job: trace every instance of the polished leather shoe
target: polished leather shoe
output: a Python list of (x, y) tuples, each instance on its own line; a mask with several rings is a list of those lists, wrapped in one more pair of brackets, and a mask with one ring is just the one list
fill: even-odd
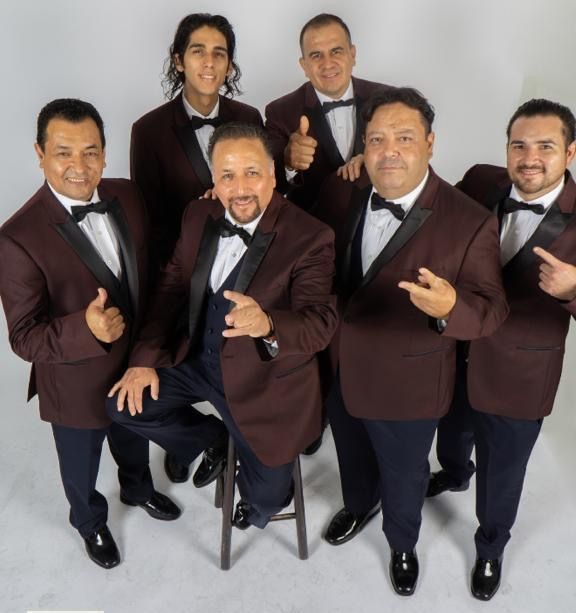
[(183, 483), (189, 480), (190, 474), (190, 465), (181, 463), (173, 456), (167, 453), (166, 452), (164, 460), (164, 466), (165, 472), (171, 482), (176, 483)]
[(252, 509), (251, 505), (245, 501), (241, 500), (237, 503), (232, 521), (232, 525), (237, 528), (241, 530), (245, 530), (252, 525), (249, 520), (249, 516)]
[(471, 591), (473, 596), (480, 600), (487, 601), (491, 599), (497, 591), (500, 585), (501, 575), (501, 562), (502, 558), (496, 559), (485, 559), (477, 558), (471, 577)]
[(120, 497), (121, 502), (130, 506), (137, 506), (145, 510), (152, 518), (160, 520), (169, 521), (176, 520), (181, 514), (181, 509), (169, 498), (165, 495), (158, 492), (154, 491), (151, 497), (148, 501), (142, 503), (130, 501), (122, 495)]
[(204, 452), (200, 463), (193, 476), (193, 483), (195, 487), (200, 488), (204, 487), (215, 481), (224, 470), (226, 462), (228, 440), (227, 437), (216, 445), (206, 448)]
[(89, 558), (98, 565), (106, 569), (112, 568), (116, 566), (120, 563), (120, 554), (111, 533), (106, 525), (104, 525), (86, 538), (84, 538), (85, 546)]
[(413, 594), (416, 586), (419, 572), (419, 565), (417, 556), (415, 550), (411, 552), (399, 552), (392, 549), (389, 569), (391, 582), (395, 592), (402, 596), (409, 596)]
[(317, 439), (316, 439), (302, 451), (302, 455), (310, 456), (316, 453), (320, 448), (322, 444), (323, 436), (323, 431)]
[(350, 540), (363, 529), (370, 519), (376, 515), (380, 509), (380, 504), (378, 504), (366, 513), (356, 514), (349, 511), (345, 508), (341, 509), (332, 519), (329, 524), (324, 535), (324, 539), (331, 545), (340, 545), (345, 543)]
[(467, 490), (469, 487), (469, 481), (459, 484), (444, 470), (440, 470), (440, 471), (432, 473), (429, 480), (426, 497), (434, 497), (446, 491), (459, 492)]

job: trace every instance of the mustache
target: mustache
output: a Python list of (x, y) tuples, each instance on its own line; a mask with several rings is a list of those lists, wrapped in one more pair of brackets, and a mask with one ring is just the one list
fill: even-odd
[(231, 206), (232, 205), (239, 203), (246, 204), (244, 203), (255, 202), (257, 205), (259, 202), (258, 196), (254, 195), (250, 195), (252, 196), (247, 196), (237, 197), (231, 198), (229, 202)]
[(544, 166), (540, 165), (520, 165), (515, 168), (519, 171), (528, 170), (544, 170)]

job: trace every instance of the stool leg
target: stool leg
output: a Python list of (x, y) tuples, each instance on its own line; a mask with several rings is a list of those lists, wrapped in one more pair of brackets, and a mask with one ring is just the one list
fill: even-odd
[(308, 559), (308, 550), (305, 513), (302, 482), (300, 462), (299, 456), (295, 461), (293, 474), (294, 480), (294, 505), (296, 520), (298, 548), (299, 559), (303, 560)]
[(216, 481), (215, 493), (214, 504), (216, 508), (222, 508), (223, 504), (223, 496), (225, 479), (225, 475), (226, 471), (223, 471), (218, 477)]
[(230, 569), (231, 548), (232, 526), (232, 522), (234, 499), (235, 478), (236, 466), (236, 454), (234, 444), (231, 436), (228, 443), (227, 462), (225, 473), (222, 512), (221, 556), (221, 569), (226, 570)]

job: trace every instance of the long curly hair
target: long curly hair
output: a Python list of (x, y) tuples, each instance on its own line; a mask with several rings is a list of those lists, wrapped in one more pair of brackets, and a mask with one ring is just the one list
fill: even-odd
[(175, 34), (173, 42), (169, 50), (169, 55), (164, 64), (164, 76), (162, 80), (162, 85), (165, 97), (170, 100), (178, 94), (184, 85), (185, 75), (177, 70), (175, 62), (175, 56), (182, 58), (188, 45), (190, 34), (196, 30), (205, 26), (216, 29), (225, 37), (231, 68), (230, 74), (226, 76), (223, 86), (225, 96), (231, 97), (242, 93), (239, 86), (241, 71), (235, 60), (236, 39), (232, 26), (226, 18), (220, 15), (214, 15), (206, 13), (194, 13), (183, 18), (179, 24)]

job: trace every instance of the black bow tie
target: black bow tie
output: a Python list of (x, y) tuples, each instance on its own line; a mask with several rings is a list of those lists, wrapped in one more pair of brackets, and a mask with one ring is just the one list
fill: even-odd
[(252, 237), (248, 231), (241, 227), (231, 223), (224, 217), (220, 220), (219, 231), (220, 236), (226, 238), (235, 235), (239, 236), (247, 247), (248, 247), (252, 239)]
[(397, 220), (402, 221), (406, 214), (402, 206), (398, 204), (388, 201), (381, 197), (375, 192), (371, 196), (371, 207), (372, 211), (376, 211), (384, 209), (389, 210)]
[(190, 119), (190, 122), (194, 130), (197, 130), (207, 125), (213, 126), (215, 128), (221, 125), (222, 123), (221, 119), (217, 117), (213, 118), (205, 118), (193, 115)]
[(506, 198), (502, 203), (502, 210), (505, 214), (514, 212), (519, 211), (530, 211), (538, 215), (543, 215), (545, 211), (544, 205), (540, 204), (529, 204), (524, 202), (520, 202), (514, 199), (510, 198)]
[(112, 210), (118, 201), (114, 200), (112, 201), (102, 201), (85, 205), (78, 205), (71, 206), (71, 215), (77, 223), (82, 221), (89, 213), (93, 213), (104, 214)]
[(355, 102), (354, 98), (350, 98), (346, 100), (330, 101), (322, 103), (322, 110), (325, 114), (334, 109), (340, 107), (353, 106)]

